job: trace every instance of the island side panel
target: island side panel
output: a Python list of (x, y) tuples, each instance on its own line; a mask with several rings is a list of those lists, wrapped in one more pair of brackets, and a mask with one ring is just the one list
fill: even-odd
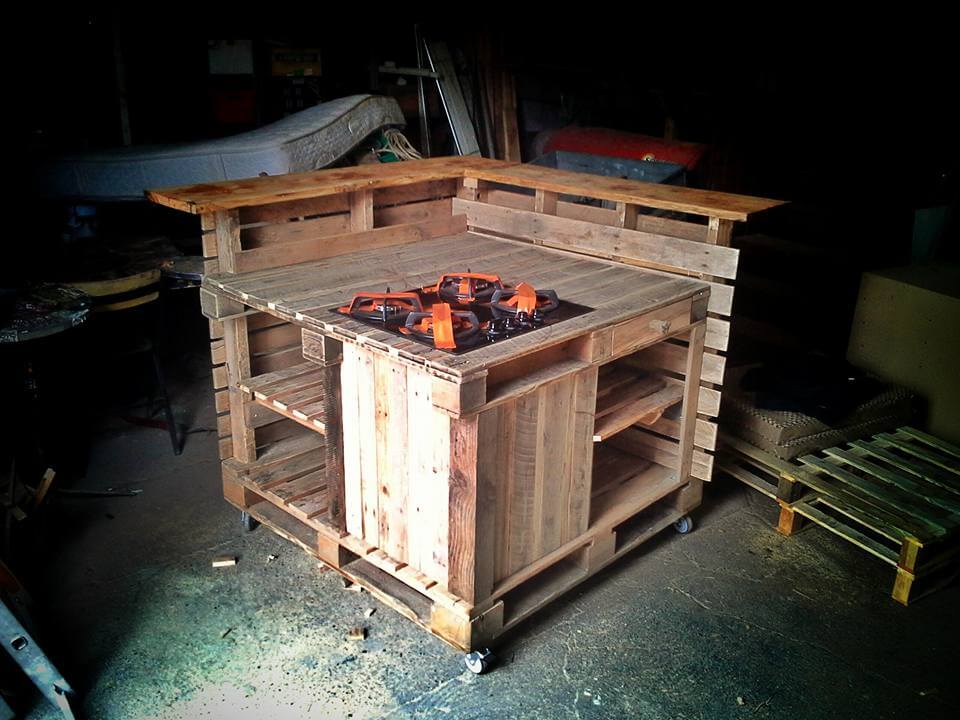
[[(597, 367), (588, 368), (545, 384), (531, 392), (480, 413), (477, 464), (478, 488), (492, 488), (476, 511), (489, 519), (494, 582), (498, 582), (538, 560), (586, 531), (589, 515), (593, 443), (592, 434), (596, 395)], [(478, 537), (477, 546), (485, 545)]]

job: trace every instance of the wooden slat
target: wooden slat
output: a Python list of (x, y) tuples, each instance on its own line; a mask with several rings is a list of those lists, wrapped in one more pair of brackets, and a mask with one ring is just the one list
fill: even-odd
[(608, 439), (617, 433), (639, 422), (648, 425), (654, 424), (660, 417), (665, 409), (681, 401), (683, 394), (683, 386), (672, 385), (639, 398), (634, 399), (603, 418), (594, 425), (593, 438), (594, 442), (600, 442)]
[[(703, 242), (706, 238), (707, 227), (705, 225), (651, 215), (638, 215), (632, 228), (657, 234), (668, 235), (684, 239)], [(613, 226), (619, 225), (619, 211), (616, 210), (560, 200), (557, 204), (556, 216)], [(485, 194), (484, 201), (490, 204), (532, 211), (535, 207), (533, 196), (497, 189), (491, 189)]]
[(885, 546), (854, 528), (819, 510), (814, 504), (815, 499), (806, 499), (790, 504), (793, 510), (810, 519), (835, 534), (853, 543), (889, 564), (896, 565), (898, 558), (897, 551)]
[(147, 199), (158, 204), (195, 214), (333, 195), (339, 195), (361, 189), (377, 189), (462, 177), (465, 171), (483, 167), (505, 167), (508, 163), (476, 157), (448, 157), (405, 162), (371, 165), (218, 182), (146, 191)]
[(469, 227), (514, 237), (528, 238), (542, 244), (560, 248), (578, 249), (629, 258), (636, 261), (649, 261), (659, 268), (670, 267), (690, 272), (730, 278), (735, 278), (739, 251), (733, 248), (718, 247), (668, 236), (602, 225), (469, 201), (457, 198), (453, 200), (453, 213), (465, 213)]
[(415, 223), (316, 238), (312, 238), (243, 251), (238, 254), (236, 263), (237, 273), (302, 263), (342, 255), (355, 250), (376, 247), (387, 247), (417, 242), (442, 235), (460, 232), (466, 229), (465, 219), (459, 215), (421, 223)]
[(748, 219), (750, 215), (781, 205), (781, 201), (675, 186), (569, 172), (531, 165), (489, 166), (471, 169), (468, 174), (479, 179), (530, 188), (540, 189), (619, 202), (631, 203), (648, 207), (740, 221)]

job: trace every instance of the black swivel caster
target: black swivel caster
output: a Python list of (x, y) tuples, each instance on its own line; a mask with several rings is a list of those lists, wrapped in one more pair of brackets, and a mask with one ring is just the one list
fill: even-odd
[(694, 524), (690, 515), (683, 516), (674, 523), (674, 527), (677, 532), (682, 535), (690, 533), (694, 529)]
[(485, 673), (495, 661), (495, 656), (490, 649), (486, 648), (480, 650), (468, 653), (464, 658), (465, 665), (473, 673), (479, 675)]
[(252, 517), (249, 513), (245, 511), (241, 511), (240, 517), (243, 528), (247, 531), (251, 531), (255, 529), (259, 526), (259, 522)]

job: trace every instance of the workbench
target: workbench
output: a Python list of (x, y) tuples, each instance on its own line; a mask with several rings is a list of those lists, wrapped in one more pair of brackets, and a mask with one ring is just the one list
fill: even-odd
[[(727, 247), (732, 224), (778, 202), (570, 173), (473, 158), (441, 159), (195, 186), (147, 193), (154, 202), (201, 215), (207, 268), (201, 291), (202, 310), (210, 318), (225, 497), (249, 518), (264, 523), (426, 628), (462, 649), (478, 648), (672, 523), (685, 532), (711, 470), (726, 337), (738, 251)], [(424, 286), (446, 271), (466, 269), (524, 281), (591, 309), (582, 315), (466, 353), (453, 355), (332, 312), (359, 290)], [(615, 209), (570, 202), (567, 195), (611, 201)], [(673, 211), (673, 217), (645, 214), (644, 207)]]

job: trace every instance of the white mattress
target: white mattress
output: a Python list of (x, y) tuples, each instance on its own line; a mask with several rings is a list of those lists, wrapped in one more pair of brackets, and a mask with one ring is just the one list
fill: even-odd
[(221, 139), (177, 145), (122, 148), (63, 157), (44, 165), (37, 174), (38, 190), (43, 196), (99, 201), (142, 199), (145, 189), (254, 177), (264, 173), (275, 175), (312, 170), (328, 166), (348, 153), (367, 136), (381, 128), (404, 125), (403, 115), (395, 99), (381, 96), (355, 95), (320, 104), (253, 131)]

